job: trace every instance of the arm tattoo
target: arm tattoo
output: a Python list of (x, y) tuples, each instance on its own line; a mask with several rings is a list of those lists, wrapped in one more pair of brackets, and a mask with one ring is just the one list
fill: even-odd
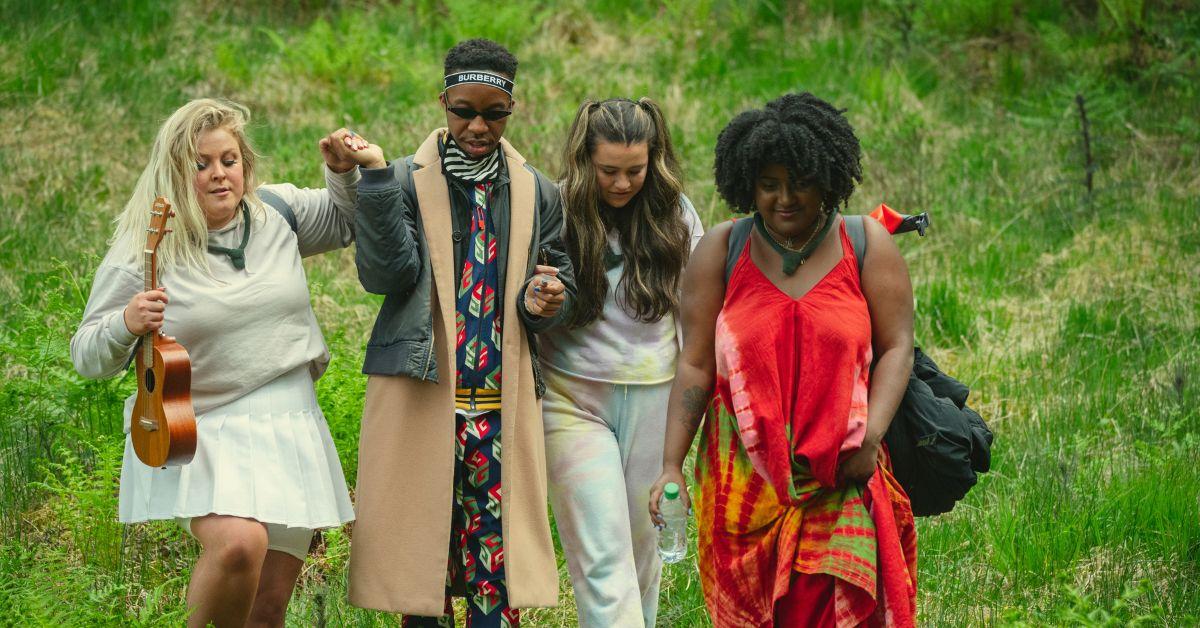
[(709, 401), (708, 391), (699, 386), (694, 386), (683, 392), (683, 398), (682, 402), (684, 410), (684, 414), (681, 418), (681, 422), (690, 428), (694, 428), (698, 426), (703, 417)]

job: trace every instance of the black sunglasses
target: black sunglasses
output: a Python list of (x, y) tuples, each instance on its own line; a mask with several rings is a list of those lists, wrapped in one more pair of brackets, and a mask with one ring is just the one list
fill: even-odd
[(493, 122), (498, 121), (512, 114), (512, 110), (491, 110), (479, 111), (466, 107), (447, 107), (447, 110), (464, 120), (472, 120), (481, 115), (486, 121)]

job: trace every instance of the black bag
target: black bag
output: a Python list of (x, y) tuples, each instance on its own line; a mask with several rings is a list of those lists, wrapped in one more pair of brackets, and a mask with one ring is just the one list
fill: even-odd
[[(914, 348), (914, 364), (909, 383), (884, 440), (890, 454), (893, 473), (908, 495), (915, 515), (926, 516), (947, 512), (977, 483), (977, 474), (990, 470), (990, 449), (994, 436), (979, 414), (965, 405), (970, 391), (965, 385), (940, 371), (935, 363), (918, 348)], [(736, 221), (730, 234), (725, 276), (727, 281), (750, 233), (752, 219), (746, 218)], [(866, 239), (862, 216), (844, 216), (847, 233), (852, 242), (860, 273), (866, 252)]]
[(928, 516), (947, 512), (977, 483), (977, 474), (990, 470), (990, 448), (994, 437), (978, 413), (964, 404), (970, 391), (966, 386), (940, 371), (935, 363), (918, 348), (914, 350), (914, 365), (908, 386), (884, 439), (891, 457), (893, 473), (908, 494), (915, 516)]

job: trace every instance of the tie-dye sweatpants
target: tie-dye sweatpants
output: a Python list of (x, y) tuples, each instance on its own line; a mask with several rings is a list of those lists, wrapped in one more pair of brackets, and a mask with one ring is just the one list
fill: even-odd
[(584, 379), (546, 368), (547, 389), (543, 404), (550, 496), (553, 513), (570, 572), (581, 628), (655, 626), (662, 564), (657, 552), (657, 534), (647, 510), (650, 488), (661, 472), (666, 410), (671, 382), (645, 385), (623, 385)]

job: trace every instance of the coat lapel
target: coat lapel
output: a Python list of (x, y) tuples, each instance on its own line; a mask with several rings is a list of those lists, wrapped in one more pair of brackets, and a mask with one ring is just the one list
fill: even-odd
[(510, 180), (508, 253), (504, 291), (505, 299), (503, 326), (503, 362), (504, 382), (501, 405), (507, 408), (517, 408), (521, 380), (526, 373), (519, 358), (526, 345), (525, 332), (517, 310), (523, 296), (522, 287), (526, 280), (533, 221), (535, 209), (534, 194), (536, 183), (534, 176), (525, 166), (525, 159), (503, 138), (500, 145), (504, 151)]
[[(414, 163), (422, 167), (413, 172), (413, 180), (427, 244), (433, 282), (432, 303), (436, 303), (441, 313), (442, 337), (446, 339), (443, 354), (438, 356), (440, 366), (439, 381), (451, 381), (451, 391), (456, 378), (454, 348), (455, 295), (454, 286), (454, 253), (452, 237), (453, 227), (450, 192), (445, 177), (441, 171), (438, 141), (444, 130), (439, 129), (428, 137), (414, 156)], [(434, 317), (435, 324), (439, 321)]]
[(557, 576), (554, 569), (555, 559), (546, 509), (547, 496), (544, 435), (540, 404), (534, 390), (532, 359), (528, 346), (527, 332), (518, 313), (529, 266), (531, 243), (535, 238), (536, 177), (525, 165), (525, 159), (506, 141), (501, 139), (510, 177), (509, 222), (503, 330), (502, 443), (505, 458), (501, 468), (504, 497), (502, 501), (502, 520), (509, 602), (514, 607), (553, 606), (557, 600)]

